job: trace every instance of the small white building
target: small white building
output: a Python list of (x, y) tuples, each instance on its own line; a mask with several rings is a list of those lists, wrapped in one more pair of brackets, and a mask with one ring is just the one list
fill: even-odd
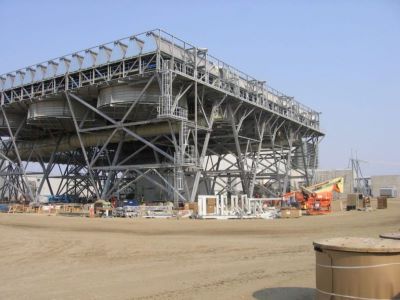
[(400, 189), (400, 175), (381, 175), (379, 176), (371, 176), (371, 180), (372, 194), (375, 198), (376, 197), (380, 195), (380, 189), (383, 188), (395, 188), (399, 194)]

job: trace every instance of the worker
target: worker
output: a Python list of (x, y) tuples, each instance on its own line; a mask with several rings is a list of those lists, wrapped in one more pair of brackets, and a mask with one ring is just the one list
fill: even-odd
[(90, 218), (94, 218), (95, 214), (94, 206), (92, 203), (89, 207), (89, 216)]
[(141, 202), (140, 200), (141, 205), (144, 205), (145, 203), (144, 199), (144, 195), (142, 193), (141, 198)]
[(320, 210), (320, 207), (321, 205), (319, 200), (316, 200), (314, 204), (314, 209), (316, 210)]
[(114, 196), (112, 196), (110, 200), (111, 206), (113, 208), (115, 208), (117, 203), (117, 198)]

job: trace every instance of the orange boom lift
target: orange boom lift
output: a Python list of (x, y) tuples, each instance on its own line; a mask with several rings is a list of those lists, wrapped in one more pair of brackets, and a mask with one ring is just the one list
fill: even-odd
[(341, 193), (343, 192), (344, 179), (343, 177), (339, 177), (334, 179), (325, 181), (308, 187), (301, 187), (300, 190), (290, 192), (284, 195), (284, 200), (295, 200), (300, 205), (301, 209), (306, 210), (308, 214), (312, 215), (319, 214), (323, 214), (331, 212), (331, 203), (333, 199), (333, 192), (335, 191)]

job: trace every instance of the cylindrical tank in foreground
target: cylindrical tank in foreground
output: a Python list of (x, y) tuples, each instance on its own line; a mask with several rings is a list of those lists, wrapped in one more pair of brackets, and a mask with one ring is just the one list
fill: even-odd
[[(381, 238), (387, 239), (400, 240), (400, 232), (394, 232), (390, 233), (384, 233), (379, 235), (380, 239)], [(400, 244), (400, 241), (399, 242)]]
[(316, 299), (321, 300), (364, 299), (400, 299), (400, 242), (395, 240), (385, 239), (363, 238), (333, 238), (314, 242), (314, 247), (316, 254)]

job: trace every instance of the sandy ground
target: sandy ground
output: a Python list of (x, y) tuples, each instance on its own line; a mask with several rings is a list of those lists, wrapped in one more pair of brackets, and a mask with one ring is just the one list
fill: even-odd
[(388, 209), (369, 212), (340, 212), (325, 216), (304, 217), (297, 219), (259, 220), (157, 220), (135, 219), (95, 219), (25, 214), (0, 214), (0, 299), (305, 299), (312, 299), (315, 285), (315, 260), (312, 241), (326, 237), (349, 236), (377, 237), (379, 233), (400, 230), (400, 200), (390, 200)]

